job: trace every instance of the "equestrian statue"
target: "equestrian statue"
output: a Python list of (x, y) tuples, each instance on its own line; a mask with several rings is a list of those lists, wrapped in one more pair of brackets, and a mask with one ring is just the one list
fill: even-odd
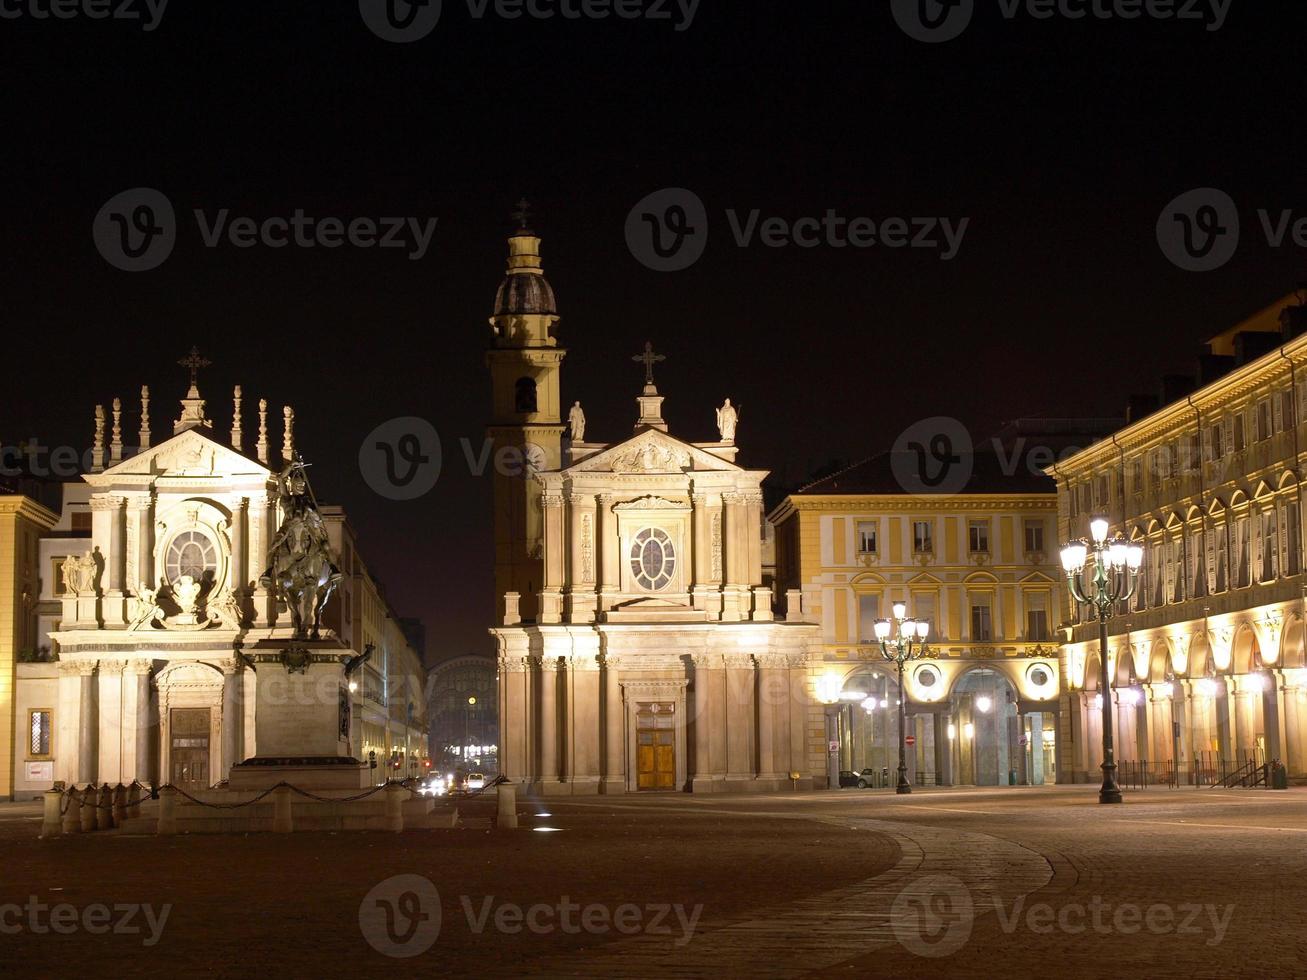
[(320, 640), (322, 612), (343, 576), (333, 558), (325, 525), (308, 481), (307, 466), (297, 452), (277, 478), (282, 523), (269, 550), (269, 567), (260, 580), (261, 585), (275, 590), (276, 595), (285, 602), (291, 616), (296, 640)]

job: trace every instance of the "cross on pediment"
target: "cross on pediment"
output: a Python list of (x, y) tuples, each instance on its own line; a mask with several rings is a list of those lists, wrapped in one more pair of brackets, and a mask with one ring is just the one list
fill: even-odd
[(199, 369), (210, 366), (211, 362), (199, 354), (197, 347), (193, 346), (190, 354), (186, 357), (178, 361), (178, 365), (189, 369), (190, 373), (190, 386), (193, 390), (197, 385), (197, 375)]
[(654, 353), (652, 342), (646, 342), (643, 353), (633, 357), (632, 361), (643, 363), (645, 367), (646, 377), (646, 385), (652, 386), (654, 382), (653, 375), (653, 368), (655, 364), (666, 360), (666, 356)]

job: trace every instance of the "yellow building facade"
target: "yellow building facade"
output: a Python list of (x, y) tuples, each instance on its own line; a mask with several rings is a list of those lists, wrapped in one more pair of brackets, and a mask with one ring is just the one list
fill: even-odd
[(972, 480), (963, 492), (944, 495), (904, 493), (893, 478), (891, 453), (883, 453), (789, 496), (769, 517), (776, 527), (776, 583), (796, 603), (799, 589), (805, 618), (822, 626), (821, 662), (812, 664), (818, 696), (826, 705), (830, 767), (876, 787), (892, 777), (898, 758), (897, 668), (885, 661), (874, 638), (874, 622), (890, 617), (894, 602), (905, 603), (908, 616), (929, 622), (933, 657), (909, 664), (905, 670), (909, 773), (914, 784), (992, 784), (1053, 782), (1059, 687), (1053, 615), (1060, 606), (1062, 589), (1053, 538), (1056, 528), (1056, 499), (1052, 482), (1021, 471), (1001, 474), (997, 457), (980, 456)]
[[(1059, 541), (1086, 536), (1090, 517), (1105, 516), (1114, 530), (1146, 548), (1138, 591), (1111, 619), (1107, 652), (1116, 720), (1116, 756), (1124, 771), (1144, 770), (1152, 781), (1211, 782), (1226, 774), (1279, 759), (1293, 776), (1307, 776), (1307, 663), (1304, 659), (1304, 617), (1307, 595), (1303, 566), (1301, 467), (1307, 456), (1307, 336), (1299, 336), (1305, 310), (1293, 299), (1277, 303), (1211, 341), (1201, 363), (1206, 375), (1200, 387), (1048, 470), (1058, 483)], [(1068, 606), (1061, 665), (1066, 729), (1061, 766), (1076, 779), (1097, 780), (1101, 739), (1098, 631)]]
[(35, 653), (38, 645), (37, 604), (40, 592), (39, 539), (56, 524), (59, 517), (40, 504), (22, 495), (0, 495), (0, 800), (13, 800), (18, 766), (48, 766), (53, 756), (54, 705), (40, 705), (17, 714), (15, 694), (17, 663)]

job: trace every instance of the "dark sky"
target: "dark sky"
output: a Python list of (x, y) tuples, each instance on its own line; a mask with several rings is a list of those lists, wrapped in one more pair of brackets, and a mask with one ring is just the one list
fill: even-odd
[[(980, 435), (1010, 416), (1116, 415), (1131, 391), (1155, 391), (1162, 373), (1189, 370), (1197, 344), (1307, 279), (1302, 248), (1267, 246), (1256, 210), (1304, 209), (1301, 44), (1307, 12), (1298, 0), (1235, 0), (1220, 31), (1193, 21), (1004, 18), (998, 0), (978, 0), (970, 28), (950, 43), (925, 45), (899, 30), (886, 2), (702, 3), (686, 31), (666, 21), (471, 18), (465, 0), (446, 0), (439, 26), (418, 43), (389, 44), (370, 32), (355, 2), (173, 2), (153, 32), (130, 20), (34, 19), (25, 0), (5, 0), (23, 16), (1, 20), (4, 371), (0, 440), (87, 445), (94, 404), (122, 396), (133, 433), (138, 386), (152, 386), (156, 437), (173, 416), (186, 379), (175, 363), (194, 343), (215, 363), (200, 379), (221, 433), (229, 426), (231, 384), (243, 384), (250, 432), (255, 398), (293, 405), (319, 497), (345, 505), (398, 612), (426, 620), (432, 658), (490, 649), (490, 482), (467, 473), (458, 440), (481, 441), (490, 398), (483, 357), (512, 201), (525, 194), (536, 204), (547, 272), (560, 300), (565, 402), (584, 401), (592, 440), (628, 435), (641, 374), (629, 359), (650, 338), (669, 358), (658, 374), (673, 434), (713, 439), (712, 408), (728, 395), (743, 405), (741, 462), (796, 479), (834, 457), (857, 458), (890, 445), (907, 424), (929, 415), (955, 416)], [(203, 247), (192, 210), (246, 216), (438, 218), (429, 253), (414, 262), (401, 250)], [(962, 248), (951, 262), (923, 249), (735, 246), (726, 210), (796, 219), (807, 216), (970, 218)], [(1245, 232), (1236, 258), (1214, 273), (1184, 273), (1165, 258), (1154, 235), (1159, 213), (1178, 194), (1210, 185), (1237, 203)], [(410, 503), (372, 493), (359, 473), (358, 446), (376, 424), (407, 414), (428, 418), (442, 437), (445, 469), (432, 492)], [(623, 237), (627, 214), (643, 196), (666, 187), (688, 187), (705, 202), (711, 234), (703, 258), (686, 271), (659, 274), (636, 262)], [(108, 265), (93, 244), (92, 221), (110, 197), (135, 186), (161, 190), (178, 212), (177, 248), (159, 268), (132, 274)]]

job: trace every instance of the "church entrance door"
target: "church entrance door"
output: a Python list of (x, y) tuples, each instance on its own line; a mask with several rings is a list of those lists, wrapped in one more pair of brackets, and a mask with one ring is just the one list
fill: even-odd
[(637, 718), (637, 786), (638, 790), (667, 791), (675, 789), (676, 766), (675, 757), (675, 705), (652, 704), (640, 706)]
[(210, 708), (173, 708), (170, 717), (170, 763), (172, 784), (193, 789), (207, 789), (210, 785), (209, 765), (210, 757)]

